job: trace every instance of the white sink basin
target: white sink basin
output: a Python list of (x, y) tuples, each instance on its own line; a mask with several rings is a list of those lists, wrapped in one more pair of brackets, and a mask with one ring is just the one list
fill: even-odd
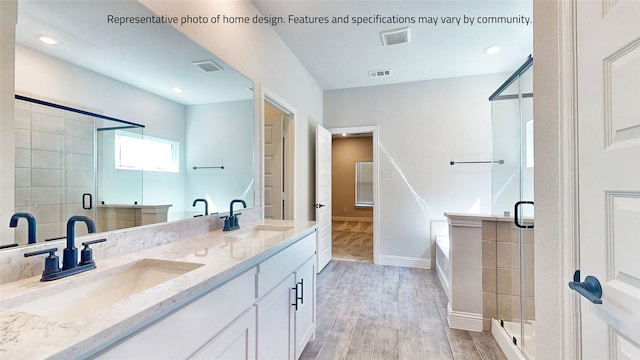
[(142, 259), (103, 272), (87, 273), (93, 275), (75, 278), (70, 277), (68, 282), (56, 284), (51, 283), (52, 286), (20, 296), (2, 301), (0, 306), (18, 311), (24, 312), (59, 320), (70, 320), (100, 311), (122, 300), (193, 270), (204, 264), (152, 259)]
[(226, 236), (235, 238), (244, 239), (249, 238), (258, 239), (263, 239), (282, 234), (283, 233), (294, 228), (290, 226), (264, 225), (258, 225), (243, 232), (241, 228), (238, 232), (232, 232)]

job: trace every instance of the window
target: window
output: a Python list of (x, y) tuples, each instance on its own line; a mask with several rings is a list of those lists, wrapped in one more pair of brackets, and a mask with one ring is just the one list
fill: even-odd
[(158, 138), (122, 131), (116, 131), (115, 136), (115, 168), (123, 170), (138, 170), (168, 172), (179, 172), (179, 143), (176, 141)]
[(370, 207), (374, 205), (373, 198), (373, 162), (355, 162), (356, 169), (355, 173), (356, 181), (356, 206)]

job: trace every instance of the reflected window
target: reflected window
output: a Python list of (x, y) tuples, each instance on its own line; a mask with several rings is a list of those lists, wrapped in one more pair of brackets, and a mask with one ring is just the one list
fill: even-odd
[(167, 172), (179, 172), (179, 143), (176, 141), (143, 135), (122, 131), (117, 131), (115, 135), (115, 168), (122, 170), (137, 170)]
[(356, 167), (355, 172), (356, 182), (355, 180), (356, 188), (356, 206), (370, 207), (374, 205), (373, 198), (373, 162), (355, 162)]
[(534, 168), (534, 137), (533, 120), (526, 121), (525, 129), (526, 145), (525, 149), (526, 153), (526, 168)]

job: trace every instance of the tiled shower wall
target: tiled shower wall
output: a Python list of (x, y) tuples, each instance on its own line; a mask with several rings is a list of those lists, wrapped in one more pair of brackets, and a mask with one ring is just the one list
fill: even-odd
[[(508, 321), (520, 322), (520, 289), (521, 285), (520, 274), (520, 250), (519, 229), (514, 225), (512, 220), (506, 219), (502, 221), (482, 221), (482, 239), (483, 319), (483, 327), (484, 331), (490, 331), (490, 322), (491, 318)], [(523, 284), (524, 288), (523, 295), (523, 318), (527, 321), (535, 320), (534, 304), (533, 247), (534, 229), (525, 229), (524, 233), (523, 252), (524, 265), (522, 269)]]
[[(82, 193), (94, 193), (95, 184), (94, 175), (94, 125), (91, 117), (70, 113), (66, 111), (34, 104), (16, 99), (15, 108), (15, 145), (16, 149), (15, 162), (15, 212), (31, 212), (37, 219), (37, 241), (66, 235), (66, 220), (73, 215), (93, 215), (93, 210), (82, 210)], [(25, 220), (20, 220), (18, 228), (15, 232), (15, 243), (24, 244), (27, 240), (27, 229)], [(86, 234), (86, 227), (76, 226), (76, 234)]]

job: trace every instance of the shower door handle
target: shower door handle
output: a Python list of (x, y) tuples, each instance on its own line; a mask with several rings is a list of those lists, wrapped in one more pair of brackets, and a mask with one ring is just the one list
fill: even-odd
[(89, 210), (93, 208), (92, 194), (90, 193), (84, 193), (82, 196), (82, 208), (86, 210)]
[(519, 210), (520, 205), (527, 204), (534, 205), (534, 201), (517, 201), (514, 206), (514, 224), (519, 228), (531, 229), (535, 227), (534, 226), (533, 224), (528, 225), (524, 225), (520, 223), (519, 222), (519, 213), (518, 208)]
[(569, 287), (573, 290), (577, 291), (581, 295), (588, 299), (590, 301), (595, 304), (602, 304), (602, 288), (597, 278), (593, 276), (586, 276), (585, 281), (580, 283), (580, 270), (576, 270), (574, 274), (574, 281), (569, 282)]

